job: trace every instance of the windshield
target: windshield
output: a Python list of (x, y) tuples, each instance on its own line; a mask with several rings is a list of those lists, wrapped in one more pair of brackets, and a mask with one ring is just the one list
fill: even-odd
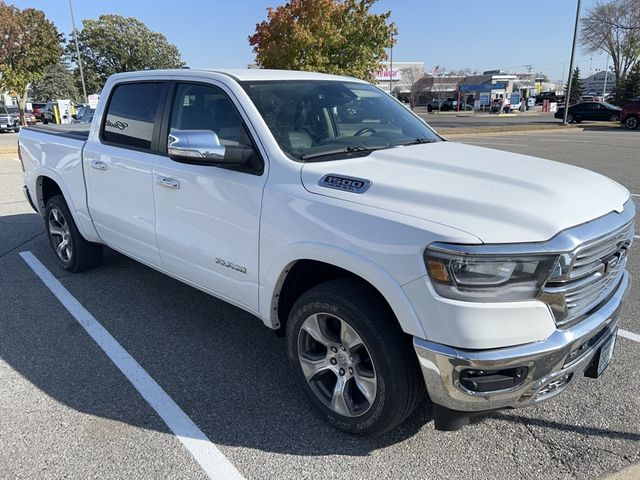
[(374, 150), (412, 144), (433, 142), (440, 140), (434, 132), (399, 103), (379, 89), (369, 84), (337, 81), (296, 80), (292, 81), (266, 81), (244, 82), (243, 86), (262, 116), (282, 150), (293, 159), (315, 161), (365, 155)]

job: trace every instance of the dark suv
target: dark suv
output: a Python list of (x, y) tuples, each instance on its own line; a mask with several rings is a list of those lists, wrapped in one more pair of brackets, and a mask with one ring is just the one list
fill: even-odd
[(637, 129), (640, 124), (640, 96), (639, 98), (633, 99), (623, 106), (620, 117), (620, 121), (627, 129), (632, 130)]

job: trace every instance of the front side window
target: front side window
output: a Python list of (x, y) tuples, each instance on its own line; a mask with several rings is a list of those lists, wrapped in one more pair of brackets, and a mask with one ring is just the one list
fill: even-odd
[(381, 90), (369, 84), (353, 82), (318, 80), (266, 81), (244, 82), (243, 86), (263, 118), (282, 150), (292, 159), (306, 161), (316, 161), (365, 155), (374, 150), (418, 143), (428, 143), (438, 141), (437, 135), (403, 106)]
[(164, 84), (160, 82), (148, 83), (133, 83), (117, 85), (113, 91), (107, 109), (104, 126), (103, 137), (105, 141), (127, 147), (150, 149), (160, 100)]
[(236, 108), (225, 92), (214, 86), (195, 84), (179, 84), (174, 99), (171, 118), (171, 129), (182, 130), (202, 130), (213, 131), (218, 137), (220, 144), (232, 146), (245, 145), (250, 146), (251, 142), (244, 127), (242, 119)]

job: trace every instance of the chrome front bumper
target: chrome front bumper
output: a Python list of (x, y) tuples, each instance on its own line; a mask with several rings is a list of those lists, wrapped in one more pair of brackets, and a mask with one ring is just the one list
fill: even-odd
[[(630, 285), (629, 273), (625, 271), (619, 286), (610, 299), (595, 312), (570, 328), (556, 330), (546, 339), (539, 342), (512, 347), (489, 350), (467, 351), (415, 338), (414, 344), (430, 398), (434, 403), (447, 409), (468, 412), (477, 412), (509, 407), (519, 407), (531, 405), (551, 398), (565, 390), (573, 381), (589, 367), (600, 347), (616, 332), (621, 305)], [(528, 368), (527, 376), (521, 383), (511, 388), (489, 392), (472, 392), (460, 384), (460, 372), (466, 369), (483, 370), (502, 370), (522, 366)], [(585, 345), (584, 351), (567, 363), (569, 354)]]

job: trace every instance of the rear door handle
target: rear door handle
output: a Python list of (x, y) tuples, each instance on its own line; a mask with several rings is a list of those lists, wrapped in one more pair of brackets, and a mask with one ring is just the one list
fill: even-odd
[(99, 170), (103, 170), (103, 171), (107, 169), (107, 164), (104, 162), (100, 160), (91, 160), (91, 162), (90, 163), (92, 168)]
[(159, 185), (169, 188), (175, 189), (179, 189), (180, 184), (178, 180), (168, 177), (160, 175), (156, 177), (156, 183)]

